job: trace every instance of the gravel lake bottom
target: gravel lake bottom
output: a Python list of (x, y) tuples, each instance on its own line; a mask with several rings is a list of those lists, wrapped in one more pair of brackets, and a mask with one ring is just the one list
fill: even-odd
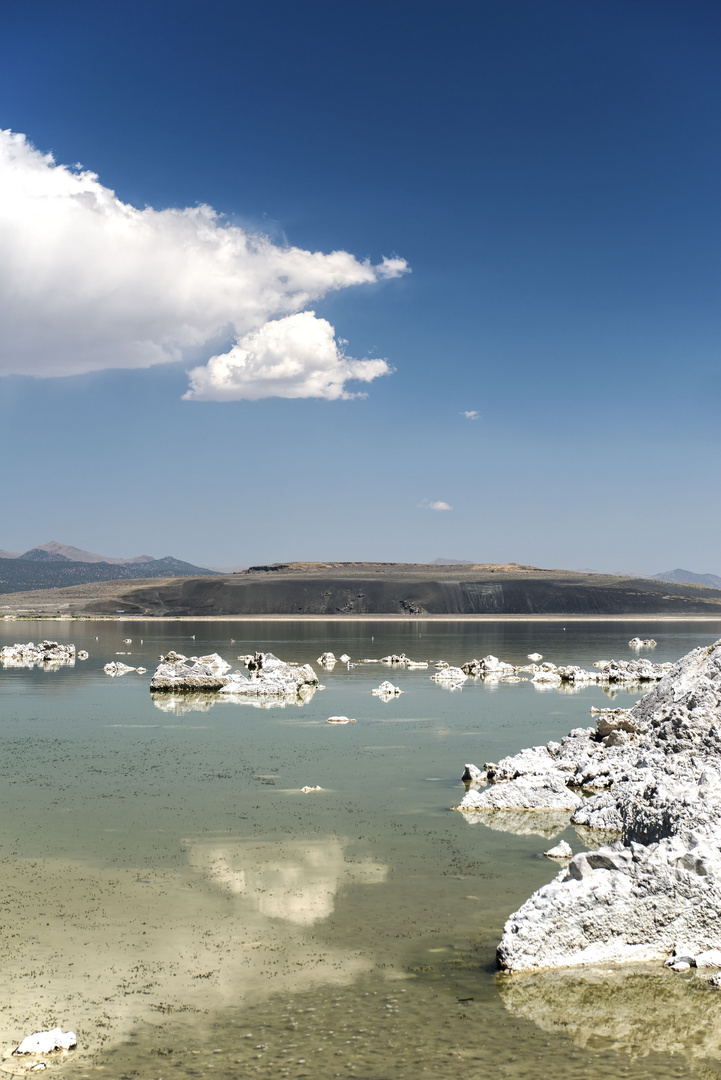
[[(42, 1057), (48, 1069), (75, 1077), (135, 1078), (350, 1077), (402, 1080), (420, 1075), (541, 1079), (721, 1077), (721, 999), (698, 973), (680, 977), (658, 965), (555, 971), (506, 978), (495, 973), (495, 950), (508, 915), (559, 870), (542, 852), (563, 838), (578, 852), (592, 842), (563, 821), (551, 828), (533, 814), (498, 817), (493, 828), (450, 811), (464, 795), (463, 764), (488, 762), (592, 724), (591, 707), (630, 707), (644, 690), (587, 685), (570, 689), (471, 678), (456, 690), (428, 680), (438, 659), (455, 665), (490, 654), (520, 665), (535, 651), (554, 663), (589, 666), (599, 659), (637, 659), (630, 637), (655, 638), (657, 646), (639, 655), (669, 662), (721, 636), (721, 620), (454, 621), (118, 620), (0, 621), (0, 646), (49, 638), (88, 650), (89, 659), (44, 667), (0, 666), (0, 963), (3, 1005), (0, 1022), (0, 1069), (22, 1075), (39, 1060), (10, 1054), (26, 1034), (60, 1025), (77, 1033), (78, 1049)], [(149, 694), (149, 682), (159, 656), (172, 649), (191, 657), (216, 652), (239, 668), (238, 656), (259, 650), (315, 667), (324, 686), (301, 704), (240, 704), (217, 695)], [(427, 670), (358, 662), (392, 653), (430, 662)], [(102, 668), (112, 660), (149, 670), (112, 678)], [(404, 692), (385, 702), (370, 692), (388, 678)], [(315, 662), (326, 650), (352, 657), (328, 671)], [(327, 724), (337, 714), (354, 719), (354, 724)]]

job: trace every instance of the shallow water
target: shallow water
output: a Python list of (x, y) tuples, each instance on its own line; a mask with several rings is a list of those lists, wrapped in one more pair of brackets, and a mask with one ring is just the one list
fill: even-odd
[[(0, 1045), (9, 1050), (31, 1031), (58, 1024), (77, 1031), (80, 1049), (48, 1064), (74, 1075), (165, 1076), (411, 1077), (419, 1073), (500, 1077), (721, 1076), (721, 998), (701, 981), (649, 967), (496, 979), (493, 956), (506, 917), (559, 869), (541, 856), (551, 837), (565, 837), (577, 851), (583, 841), (564, 821), (530, 825), (499, 816), (493, 829), (448, 811), (465, 792), (458, 778), (466, 761), (482, 763), (590, 724), (589, 709), (610, 702), (597, 685), (573, 692), (471, 680), (454, 692), (428, 681), (433, 669), (405, 671), (372, 664), (321, 672), (325, 688), (301, 706), (261, 708), (204, 698), (150, 697), (148, 683), (158, 655), (172, 648), (191, 656), (218, 650), (228, 661), (257, 648), (312, 664), (325, 649), (357, 659), (404, 651), (413, 658), (458, 663), (490, 653), (519, 664), (534, 650), (557, 663), (591, 664), (596, 659), (629, 658), (631, 636), (656, 637), (653, 660), (672, 660), (719, 637), (719, 623), (421, 623), (21, 622), (0, 623), (0, 645), (49, 637), (88, 649), (90, 659), (53, 670), (0, 668), (0, 831), (3, 999)], [(109, 678), (102, 665), (115, 658), (149, 672)], [(386, 704), (369, 693), (386, 677), (405, 691)], [(641, 695), (620, 690), (614, 704), (627, 707)], [(2, 1065), (10, 1071), (28, 1067), (6, 1053)], [(339, 713), (357, 720), (341, 727), (325, 723)]]

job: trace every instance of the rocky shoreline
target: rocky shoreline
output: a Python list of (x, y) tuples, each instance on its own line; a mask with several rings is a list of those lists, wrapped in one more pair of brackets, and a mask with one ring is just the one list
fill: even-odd
[(603, 831), (611, 842), (597, 850), (577, 854), (550, 884), (538, 890), (508, 919), (497, 951), (499, 969), (514, 972), (600, 963), (661, 960), (688, 967), (710, 951), (721, 947), (721, 641), (686, 654), (633, 709), (598, 711), (595, 727), (575, 729), (565, 738), (486, 765), (484, 777), (492, 783), (481, 792), (476, 781), (458, 808), (467, 814), (499, 808), (532, 811), (560, 808), (566, 792), (571, 823)]

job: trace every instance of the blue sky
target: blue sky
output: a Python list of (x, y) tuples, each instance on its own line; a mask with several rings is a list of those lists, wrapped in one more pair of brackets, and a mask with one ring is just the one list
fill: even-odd
[(25, 135), (26, 142), (5, 136), (0, 183), (0, 302), (5, 344), (0, 343), (0, 445), (4, 460), (2, 548), (18, 551), (51, 538), (110, 555), (167, 554), (214, 566), (315, 558), (426, 561), (441, 556), (564, 567), (655, 571), (676, 566), (721, 573), (719, 298), (721, 11), (716, 3), (619, 0), (276, 2), (4, 2), (0, 16), (0, 127)]

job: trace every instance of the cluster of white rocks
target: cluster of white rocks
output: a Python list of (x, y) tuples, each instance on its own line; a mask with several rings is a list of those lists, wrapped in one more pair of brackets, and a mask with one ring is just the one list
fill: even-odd
[(574, 665), (560, 666), (548, 661), (539, 664), (534, 661), (541, 659), (541, 655), (536, 653), (529, 656), (534, 662), (529, 665), (514, 665), (500, 660), (491, 654), (480, 660), (474, 659), (462, 665), (462, 671), (468, 676), (497, 679), (508, 682), (523, 673), (530, 675), (532, 682), (556, 685), (592, 683), (613, 684), (629, 684), (658, 681), (672, 668), (671, 664), (654, 664), (647, 659), (631, 660), (600, 660), (594, 663), (595, 672)]
[(344, 653), (339, 657), (337, 659), (332, 651), (326, 651), (317, 659), (317, 663), (331, 670), (332, 670), (336, 663), (339, 661), (346, 664), (350, 664), (351, 658), (348, 654)]
[(24, 643), (18, 643), (0, 648), (0, 663), (7, 667), (32, 667), (36, 665), (45, 665), (74, 664), (76, 659), (88, 659), (88, 653), (84, 650), (76, 650), (75, 644), (61, 644), (56, 641), (44, 640), (37, 644), (32, 642)]
[[(578, 853), (551, 883), (539, 890), (507, 921), (498, 950), (499, 967), (511, 971), (621, 961), (695, 958), (721, 946), (721, 730), (721, 642), (694, 650), (679, 661), (657, 685), (631, 709), (598, 711), (596, 728), (577, 728), (565, 738), (486, 765), (486, 778), (494, 782), (482, 792), (472, 787), (458, 809), (502, 806), (529, 810), (549, 808), (565, 786), (576, 805), (571, 822), (607, 832), (610, 843), (598, 850)], [(578, 791), (592, 795), (581, 801)]]
[[(380, 659), (380, 663), (403, 666), (410, 668), (427, 668), (429, 662), (413, 660), (407, 657), (405, 653), (399, 654), (390, 654)], [(364, 662), (374, 662), (365, 660)]]
[(245, 658), (249, 676), (245, 676), (241, 671), (231, 671), (231, 665), (216, 653), (200, 657), (187, 657), (174, 651), (162, 657), (150, 684), (150, 691), (195, 692), (199, 691), (216, 692), (231, 699), (274, 698), (280, 699), (306, 697), (319, 687), (318, 677), (311, 666), (284, 662), (271, 653), (258, 652)]
[(634, 649), (649, 648), (655, 647), (658, 643), (653, 639), (642, 639), (638, 637), (634, 637), (628, 642), (629, 646)]

